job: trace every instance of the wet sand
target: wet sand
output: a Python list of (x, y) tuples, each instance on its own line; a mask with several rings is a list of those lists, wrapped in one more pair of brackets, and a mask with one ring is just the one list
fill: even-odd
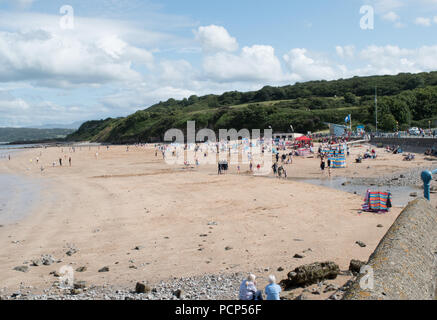
[[(264, 280), (272, 271), (266, 272), (258, 270), (284, 268), (284, 272), (274, 272), (278, 279), (286, 278), (287, 272), (302, 264), (328, 260), (336, 261), (343, 270), (347, 269), (351, 259), (367, 260), (387, 230), (400, 212), (402, 208), (394, 208), (389, 214), (381, 215), (360, 212), (363, 196), (292, 180), (267, 179), (246, 174), (237, 175), (236, 166), (231, 166), (229, 174), (217, 177), (216, 166), (203, 166), (197, 169), (186, 169), (181, 166), (167, 166), (160, 157), (155, 157), (154, 148), (130, 148), (113, 146), (108, 150), (103, 147), (83, 147), (70, 154), (68, 148), (35, 149), (22, 152), (11, 161), (0, 161), (0, 173), (21, 175), (45, 183), (36, 202), (26, 217), (17, 222), (4, 225), (0, 230), (0, 287), (10, 292), (23, 284), (38, 292), (52, 285), (55, 279), (49, 273), (64, 265), (87, 266), (87, 271), (75, 276), (94, 285), (110, 284), (130, 287), (140, 280), (154, 282), (168, 278), (227, 272), (254, 272)], [(376, 176), (428, 162), (419, 159), (415, 162), (403, 162), (401, 156), (383, 154), (381, 158), (360, 166), (352, 163), (355, 154), (362, 149), (355, 148), (349, 160), (347, 170), (333, 170), (333, 176)], [(319, 159), (309, 159), (296, 159), (287, 169), (289, 177), (320, 178)], [(12, 269), (44, 254), (50, 254), (63, 262), (49, 266), (31, 267), (26, 274)], [(72, 157), (72, 166), (52, 167), (53, 161), (65, 156)], [(293, 259), (294, 254), (308, 250), (303, 259)], [(70, 257), (65, 254), (71, 246), (79, 251)], [(109, 266), (111, 272), (103, 273), (97, 271), (104, 266)], [(362, 248), (355, 244), (359, 240), (365, 242), (368, 247)], [(34, 162), (38, 155), (41, 163)], [(141, 250), (132, 250), (137, 246), (141, 246)], [(243, 165), (242, 173), (248, 169)]]

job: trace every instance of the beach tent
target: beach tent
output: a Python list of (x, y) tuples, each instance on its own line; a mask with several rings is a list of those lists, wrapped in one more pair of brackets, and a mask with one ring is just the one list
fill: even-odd
[(336, 169), (341, 168), (345, 168), (347, 167), (346, 160), (345, 151), (343, 146), (337, 146), (327, 152), (331, 161), (331, 167)]
[(338, 169), (341, 168), (346, 168), (347, 166), (346, 162), (346, 158), (344, 157), (338, 156), (340, 157), (335, 157), (331, 159), (331, 164), (332, 168)]
[(294, 139), (299, 142), (308, 142), (312, 141), (312, 139), (306, 136), (304, 136)]
[(366, 194), (362, 208), (364, 211), (368, 212), (385, 213), (389, 211), (392, 206), (391, 201), (391, 193), (389, 192), (382, 192), (378, 191), (374, 192), (368, 190)]

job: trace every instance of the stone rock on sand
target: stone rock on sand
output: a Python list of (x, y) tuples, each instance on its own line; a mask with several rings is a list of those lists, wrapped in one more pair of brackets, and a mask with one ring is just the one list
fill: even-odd
[(282, 280), (280, 284), (284, 287), (285, 290), (288, 290), (300, 287), (306, 287), (320, 282), (324, 280), (331, 280), (336, 279), (340, 271), (339, 266), (333, 262), (318, 262), (314, 263), (298, 267), (293, 271), (288, 273), (288, 279)]

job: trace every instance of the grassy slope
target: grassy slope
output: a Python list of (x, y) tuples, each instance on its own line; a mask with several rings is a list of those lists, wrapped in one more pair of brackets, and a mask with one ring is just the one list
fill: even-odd
[[(157, 104), (145, 110), (141, 110), (125, 118), (111, 119), (87, 122), (76, 132), (68, 137), (69, 140), (83, 140), (118, 143), (128, 143), (150, 141), (162, 138), (166, 130), (173, 128), (185, 129), (187, 120), (196, 121), (196, 128), (209, 128), (216, 131), (221, 128), (247, 129), (273, 127), (275, 131), (287, 131), (291, 123), (297, 132), (326, 130), (325, 122), (342, 123), (347, 115), (351, 114), (355, 125), (362, 124), (371, 126), (374, 121), (373, 109), (375, 84), (378, 84), (381, 110), (382, 114), (395, 114), (397, 119), (386, 119), (387, 127), (392, 127), (395, 120), (399, 120), (404, 126), (412, 124), (422, 125), (423, 119), (437, 120), (437, 108), (433, 107), (437, 104), (437, 72), (417, 74), (402, 74), (395, 76), (355, 77), (350, 79), (330, 81), (315, 81), (277, 88), (267, 87), (255, 92), (227, 92), (220, 96), (210, 95), (199, 97), (194, 96), (180, 101), (172, 99)], [(404, 111), (402, 104), (406, 105), (407, 111), (412, 116), (408, 119), (400, 119)], [(398, 106), (391, 109), (396, 102), (401, 102)]]

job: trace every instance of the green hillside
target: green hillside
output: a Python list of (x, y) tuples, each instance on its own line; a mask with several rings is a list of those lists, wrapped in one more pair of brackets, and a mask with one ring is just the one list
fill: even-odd
[(252, 129), (263, 129), (271, 126), (277, 132), (287, 132), (292, 124), (296, 132), (318, 131), (326, 129), (325, 122), (342, 123), (347, 115), (351, 113), (354, 125), (365, 125), (368, 130), (373, 130), (375, 121), (374, 108), (375, 85), (378, 87), (378, 100), (379, 126), (381, 130), (392, 131), (397, 127), (404, 130), (410, 126), (428, 127), (429, 120), (434, 124), (437, 120), (437, 72), (414, 74), (401, 74), (394, 76), (357, 77), (332, 81), (314, 81), (279, 87), (267, 86), (258, 91), (248, 92), (227, 92), (221, 95), (194, 96), (181, 100), (170, 99), (139, 111), (127, 117), (86, 122), (74, 133), (68, 136), (68, 140), (75, 141), (83, 140), (116, 143), (131, 143), (161, 140), (168, 129), (175, 128), (184, 129), (188, 120), (196, 121), (196, 129), (209, 128), (214, 130), (234, 128), (238, 130), (243, 128)]
[(0, 142), (14, 142), (19, 141), (21, 142), (43, 140), (62, 139), (75, 131), (72, 129), (45, 129), (23, 128), (0, 128)]

